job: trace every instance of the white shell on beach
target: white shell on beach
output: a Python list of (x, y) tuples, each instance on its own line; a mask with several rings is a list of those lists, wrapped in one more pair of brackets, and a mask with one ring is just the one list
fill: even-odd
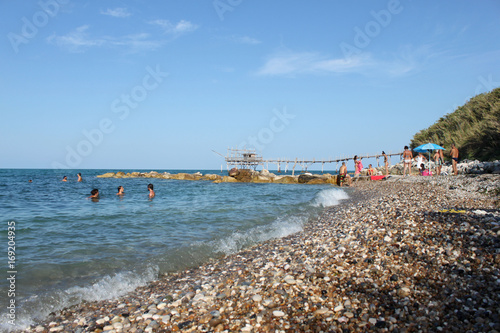
[(257, 302), (261, 302), (262, 300), (262, 296), (258, 295), (255, 295), (252, 297), (253, 301)]
[(281, 317), (285, 316), (285, 313), (281, 311), (277, 310), (275, 311), (273, 311), (273, 315), (276, 317)]

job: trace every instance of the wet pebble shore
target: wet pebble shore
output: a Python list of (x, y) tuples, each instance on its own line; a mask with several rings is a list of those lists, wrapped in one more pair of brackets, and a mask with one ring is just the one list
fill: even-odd
[(284, 238), (269, 241), (234, 255), (210, 262), (198, 268), (164, 276), (132, 293), (115, 300), (79, 304), (49, 317), (47, 321), (31, 327), (28, 332), (365, 332), (500, 332), (500, 212), (498, 204), (500, 175), (482, 175), (477, 176), (392, 178), (378, 182), (357, 182), (353, 200), (325, 210), (321, 217), (305, 225), (303, 231)]

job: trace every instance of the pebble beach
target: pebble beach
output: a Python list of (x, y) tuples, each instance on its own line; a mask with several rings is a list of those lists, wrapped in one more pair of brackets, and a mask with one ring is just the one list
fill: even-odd
[(384, 181), (353, 182), (355, 190), (350, 199), (337, 206), (325, 209), (320, 218), (308, 222), (302, 231), (283, 238), (270, 240), (238, 253), (215, 260), (196, 268), (161, 276), (158, 280), (117, 299), (79, 304), (50, 315), (46, 321), (32, 326), (23, 332), (330, 332), (500, 332), (500, 211), (499, 206), (500, 174), (429, 177), (392, 177)]

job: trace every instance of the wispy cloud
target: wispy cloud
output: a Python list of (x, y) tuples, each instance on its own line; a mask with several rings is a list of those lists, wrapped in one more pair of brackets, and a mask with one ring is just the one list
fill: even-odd
[[(88, 49), (94, 47), (117, 47), (128, 48), (128, 51), (136, 52), (146, 50), (154, 50), (179, 37), (182, 35), (196, 30), (198, 26), (186, 20), (182, 20), (174, 24), (167, 20), (157, 20), (148, 22), (147, 26), (151, 31), (151, 24), (161, 28), (163, 34), (151, 32), (152, 33), (140, 32), (119, 36), (97, 36), (90, 34), (90, 25), (85, 25), (78, 27), (74, 30), (62, 35), (53, 34), (47, 38), (47, 42), (75, 53), (83, 52)], [(124, 18), (131, 15), (126, 8), (115, 8), (100, 12), (101, 14)]]
[(256, 45), (261, 43), (261, 41), (257, 39), (251, 37), (245, 36), (231, 36), (231, 40), (237, 43), (243, 44)]
[(71, 52), (81, 52), (85, 49), (95, 46), (100, 46), (106, 43), (106, 39), (94, 38), (90, 38), (87, 32), (89, 28), (88, 24), (77, 28), (73, 31), (65, 35), (60, 36), (54, 35), (48, 36), (47, 41), (60, 47), (67, 48)]
[(350, 73), (361, 73), (366, 76), (385, 77), (398, 77), (412, 75), (447, 62), (451, 60), (455, 61), (457, 57), (462, 57), (466, 55), (457, 55), (451, 50), (444, 49), (437, 44), (431, 43), (426, 43), (418, 45), (403, 45), (393, 52), (387, 52), (376, 54), (364, 52), (348, 57), (335, 58), (318, 52), (295, 52), (285, 49), (270, 55), (255, 74), (263, 76), (279, 76), (312, 75)]
[(188, 21), (184, 20), (179, 21), (178, 23), (174, 24), (167, 20), (162, 20), (158, 20), (150, 21), (149, 23), (156, 26), (160, 27), (163, 31), (164, 34), (170, 35), (176, 37), (189, 32), (195, 31), (198, 27), (198, 26)]
[(46, 39), (50, 43), (66, 49), (71, 52), (78, 53), (82, 52), (91, 47), (126, 47), (133, 51), (144, 50), (153, 50), (162, 46), (166, 42), (162, 40), (155, 40), (147, 33), (142, 33), (127, 35), (116, 37), (107, 36), (99, 37), (93, 37), (88, 33), (89, 27), (87, 24), (79, 27), (65, 35), (52, 35)]
[(151, 38), (150, 34), (146, 33), (139, 33), (137, 34), (125, 35), (120, 38), (116, 39), (112, 38), (109, 39), (109, 44), (115, 46), (123, 46), (128, 48), (132, 50), (154, 50), (164, 45), (166, 41), (160, 40), (156, 40)]
[(125, 18), (131, 16), (131, 14), (127, 9), (127, 8), (120, 7), (118, 8), (104, 10), (101, 10), (101, 14), (119, 18)]
[(371, 60), (368, 54), (346, 58), (333, 58), (314, 52), (281, 52), (281, 53), (270, 56), (266, 62), (257, 72), (258, 75), (269, 76), (305, 74), (340, 73), (352, 72), (357, 71), (369, 64)]
[(393, 76), (401, 76), (419, 72), (425, 69), (425, 68), (439, 59), (438, 62), (442, 62), (449, 58), (448, 51), (441, 49), (436, 49), (435, 44), (424, 44), (416, 46), (410, 45), (409, 44), (400, 47), (397, 53), (395, 54), (393, 59), (379, 62), (379, 68), (386, 71)]

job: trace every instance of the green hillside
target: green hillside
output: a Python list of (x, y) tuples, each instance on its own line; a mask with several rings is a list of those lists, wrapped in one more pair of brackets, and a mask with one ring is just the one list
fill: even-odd
[(475, 96), (464, 105), (459, 107), (452, 113), (448, 114), (441, 118), (434, 124), (427, 128), (415, 134), (411, 142), (411, 148), (414, 148), (422, 144), (430, 142), (442, 145), (449, 151), (451, 144), (455, 143), (460, 153), (460, 159), (476, 159), (482, 161), (490, 161), (500, 159), (500, 88), (496, 88), (490, 92)]

